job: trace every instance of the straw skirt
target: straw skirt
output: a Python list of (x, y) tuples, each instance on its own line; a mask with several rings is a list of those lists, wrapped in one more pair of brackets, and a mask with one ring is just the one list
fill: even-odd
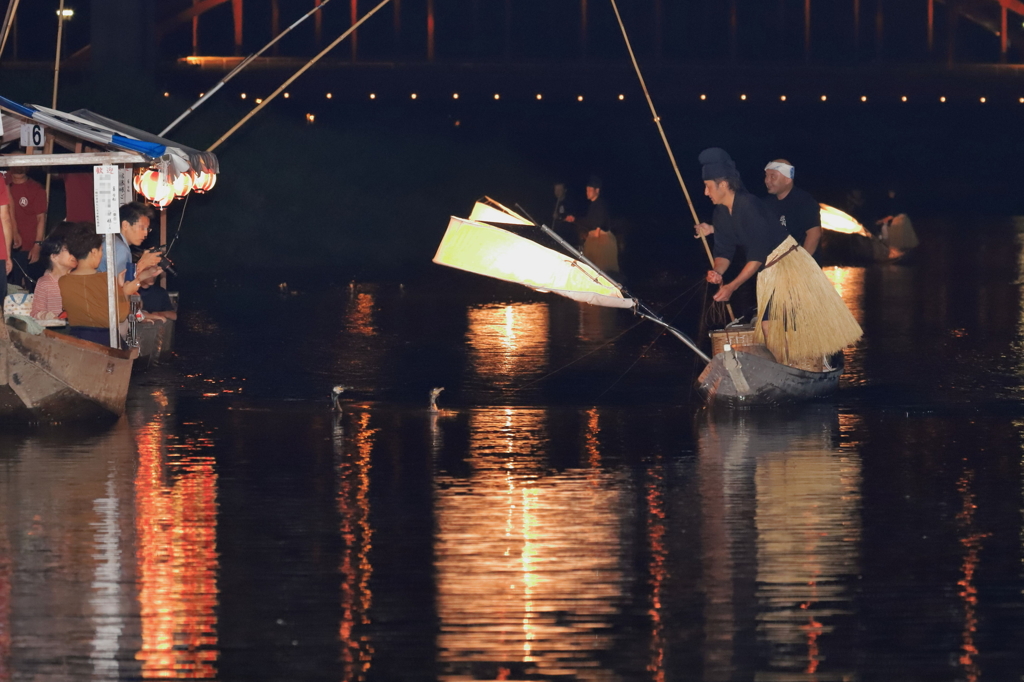
[[(787, 237), (770, 255), (757, 280), (758, 322), (755, 326), (758, 339), (763, 341), (778, 360), (786, 364), (819, 358), (839, 351), (858, 340), (862, 335), (861, 329), (839, 294), (810, 254), (797, 244), (793, 237)], [(765, 339), (761, 320), (770, 322)]]

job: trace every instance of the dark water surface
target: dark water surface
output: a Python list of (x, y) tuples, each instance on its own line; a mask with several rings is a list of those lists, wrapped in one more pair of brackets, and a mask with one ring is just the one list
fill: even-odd
[[(698, 368), (683, 346), (618, 311), (593, 310), (455, 273), (437, 273), (424, 281), (328, 285), (226, 284), (185, 291), (178, 360), (135, 380), (127, 417), (113, 426), (0, 433), (0, 680), (187, 678), (234, 680), (1009, 680), (1024, 674), (1024, 475), (1024, 317), (1021, 238), (1013, 224), (993, 221), (969, 233), (962, 223), (920, 230), (927, 241), (916, 263), (827, 270), (867, 331), (862, 344), (848, 352), (843, 389), (836, 401), (794, 409), (714, 415), (701, 410), (689, 387)], [(698, 306), (690, 280), (637, 282), (637, 290), (696, 334)], [(332, 412), (328, 397), (333, 385), (347, 386), (343, 411)], [(427, 412), (428, 391), (442, 385), (440, 414)]]

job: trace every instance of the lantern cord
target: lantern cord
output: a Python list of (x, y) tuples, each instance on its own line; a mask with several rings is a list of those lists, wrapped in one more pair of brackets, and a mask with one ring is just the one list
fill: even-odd
[(268, 104), (304, 73), (354, 32), (361, 25), (391, 1), (389, 0), (382, 0), (378, 5), (368, 12), (341, 35), (290, 77), (268, 97), (255, 107), (219, 139), (206, 150), (212, 152), (229, 137), (264, 107)]
[(168, 245), (164, 254), (165, 258), (170, 252), (179, 237), (186, 209), (191, 193), (189, 193), (185, 198), (182, 207), (182, 211), (179, 220), (179, 224), (176, 229), (174, 236)]
[[(615, 15), (631, 60), (655, 123), (668, 156), (691, 213), (695, 225), (700, 223), (691, 197), (686, 186), (664, 129), (642, 74), (623, 21), (618, 8), (616, 0), (610, 0)], [(705, 235), (699, 235), (712, 268), (714, 267), (714, 259)], [(730, 318), (735, 319), (731, 306), (728, 302), (726, 305)]]
[(164, 137), (190, 114), (209, 99), (229, 81), (280, 40), (287, 34), (329, 3), (332, 0), (322, 0), (322, 1), (275, 37), (258, 51), (250, 55), (244, 59), (222, 79), (162, 131), (159, 136)]

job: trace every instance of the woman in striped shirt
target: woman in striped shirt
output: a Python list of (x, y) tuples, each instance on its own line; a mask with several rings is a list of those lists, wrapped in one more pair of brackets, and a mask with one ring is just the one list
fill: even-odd
[(45, 273), (37, 282), (34, 293), (31, 314), (35, 319), (55, 319), (63, 313), (63, 305), (58, 280), (78, 266), (76, 258), (70, 254), (64, 241), (51, 238), (43, 241), (41, 245), (41, 259), (48, 265)]

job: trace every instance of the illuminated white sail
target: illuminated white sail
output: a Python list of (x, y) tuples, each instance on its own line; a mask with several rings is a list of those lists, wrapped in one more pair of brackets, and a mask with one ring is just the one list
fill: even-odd
[(606, 278), (584, 263), (506, 230), (479, 222), (452, 217), (447, 230), (434, 258), (435, 263), (506, 281), (518, 283), (543, 292), (552, 292), (582, 302), (608, 307), (629, 308), (634, 306), (634, 301), (624, 297), (619, 289)]
[(854, 218), (850, 215), (840, 210), (826, 204), (820, 204), (821, 226), (823, 229), (846, 234), (857, 234), (867, 237), (871, 237), (870, 233)]
[(475, 221), (504, 224), (510, 224), (530, 226), (535, 224), (496, 201), (488, 197), (485, 197), (481, 200), (476, 202), (468, 219)]

